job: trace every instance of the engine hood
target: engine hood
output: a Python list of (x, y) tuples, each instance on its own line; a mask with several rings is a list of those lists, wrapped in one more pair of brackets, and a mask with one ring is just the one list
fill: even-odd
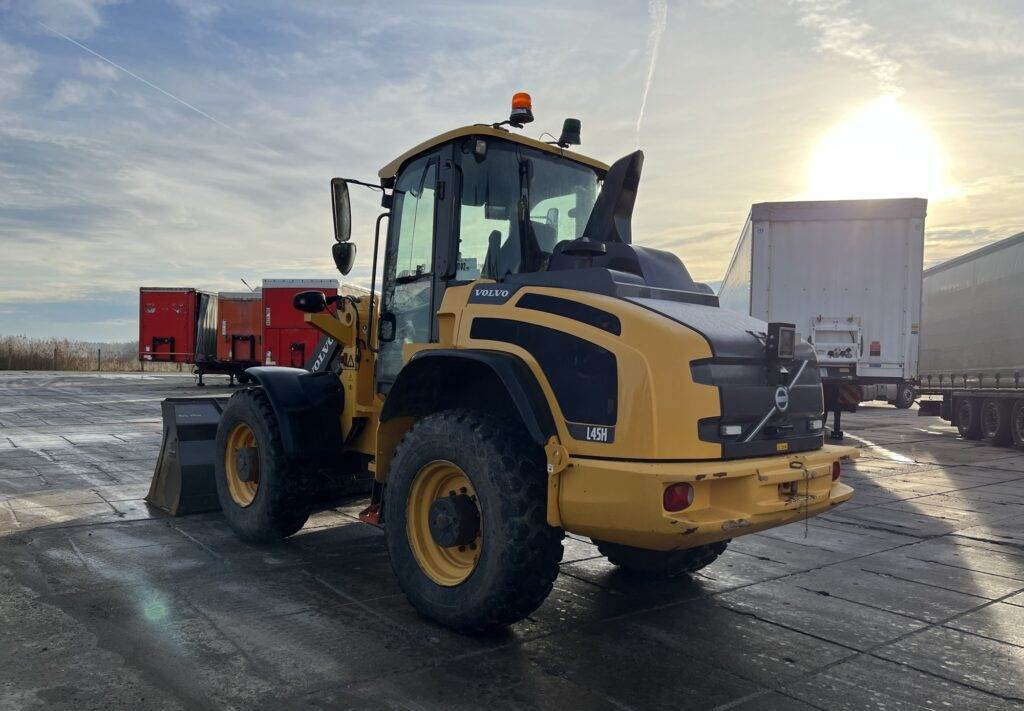
[[(715, 359), (748, 359), (765, 360), (764, 339), (768, 325), (761, 320), (731, 310), (713, 306), (652, 298), (626, 297), (628, 301), (660, 314), (698, 332), (708, 341)], [(795, 356), (797, 360), (814, 360), (814, 349), (801, 339), (796, 346)]]

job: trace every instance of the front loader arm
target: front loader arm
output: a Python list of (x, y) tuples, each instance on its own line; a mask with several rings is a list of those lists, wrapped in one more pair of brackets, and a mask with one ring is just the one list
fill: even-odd
[(373, 445), (380, 405), (375, 396), (374, 377), (375, 353), (368, 345), (372, 343), (368, 331), (369, 315), (372, 305), (368, 297), (355, 300), (345, 299), (339, 301), (338, 313), (323, 312), (304, 315), (306, 322), (322, 333), (338, 342), (343, 349), (340, 355), (342, 367), (338, 374), (345, 394), (343, 411), (340, 413), (343, 431), (349, 432), (356, 419), (363, 418), (367, 423), (359, 430), (363, 433), (348, 445), (353, 449), (369, 453), (373, 453)]

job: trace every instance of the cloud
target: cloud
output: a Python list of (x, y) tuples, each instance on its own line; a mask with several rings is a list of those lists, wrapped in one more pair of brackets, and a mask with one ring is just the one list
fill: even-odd
[[(524, 133), (557, 132), (566, 115), (583, 120), (583, 152), (610, 161), (634, 148), (640, 86), (652, 65), (644, 50), (653, 30), (647, 4), (586, 0), (506, 6), (458, 1), (428, 5), (396, 0), (395, 7), (369, 3), (207, 4), (194, 13), (163, 3), (131, 3), (114, 11), (93, 4), (92, 38), (75, 40), (137, 74), (138, 80), (26, 20), (4, 25), (6, 45), (0, 47), (0, 87), (13, 86), (10, 103), (0, 103), (0, 332), (44, 328), (27, 310), (43, 285), (71, 303), (103, 305), (46, 328), (82, 338), (106, 328), (129, 340), (140, 284), (181, 284), (210, 289), (234, 289), (264, 277), (333, 275), (328, 179), (336, 175), (373, 180), (378, 167), (417, 142), (455, 126), (503, 119), (514, 90), (531, 91), (537, 120)], [(957, 183), (969, 186), (964, 198), (929, 206), (929, 256), (964, 251), (972, 241), (1005, 236), (1020, 219), (1024, 130), (1018, 66), (1008, 51), (1001, 62), (946, 51), (954, 23), (945, 8), (927, 14), (883, 4), (801, 3), (708, 2), (687, 4), (684, 23), (673, 14), (658, 43), (657, 76), (641, 124), (647, 160), (633, 224), (636, 242), (675, 251), (698, 280), (719, 279), (751, 202), (788, 198), (801, 191), (805, 165), (819, 135), (857, 104), (874, 98), (876, 75), (900, 81), (907, 105), (925, 115), (949, 154)], [(353, 237), (359, 249), (355, 270), (345, 281), (368, 284), (374, 219), (381, 210), (378, 192), (353, 188)], [(821, 59), (838, 57), (871, 84), (866, 95), (836, 78), (836, 62)], [(970, 43), (980, 48), (991, 18), (970, 31)], [(86, 36), (49, 16), (68, 38)], [(1017, 31), (1008, 21), (1001, 44)]]
[(58, 84), (51, 99), (47, 104), (48, 108), (57, 110), (85, 103), (99, 96), (99, 91), (93, 86), (78, 81), (66, 80)]
[(848, 0), (789, 0), (800, 12), (799, 24), (812, 29), (818, 33), (818, 48), (821, 52), (851, 59), (864, 65), (868, 68), (886, 93), (898, 93), (902, 91), (898, 78), (901, 65), (882, 44), (871, 40), (874, 28), (851, 12)]
[(23, 47), (0, 41), (0, 102), (16, 97), (21, 92), (22, 88), (36, 70), (38, 65), (33, 53)]
[(58, 31), (76, 38), (88, 38), (104, 21), (100, 10), (105, 6), (116, 4), (121, 0), (34, 0), (26, 6), (19, 7), (24, 18), (43, 23)]
[(97, 59), (84, 59), (79, 62), (80, 72), (83, 77), (108, 81), (117, 81), (121, 76), (116, 68), (107, 63)]
[(171, 0), (172, 4), (176, 6), (191, 19), (198, 22), (208, 22), (218, 17), (224, 9), (221, 3), (214, 0)]

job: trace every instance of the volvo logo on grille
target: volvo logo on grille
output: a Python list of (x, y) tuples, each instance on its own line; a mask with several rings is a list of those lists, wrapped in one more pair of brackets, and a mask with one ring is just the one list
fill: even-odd
[(775, 405), (780, 412), (783, 412), (787, 410), (789, 403), (789, 391), (787, 387), (783, 386), (779, 386), (776, 390), (774, 395)]

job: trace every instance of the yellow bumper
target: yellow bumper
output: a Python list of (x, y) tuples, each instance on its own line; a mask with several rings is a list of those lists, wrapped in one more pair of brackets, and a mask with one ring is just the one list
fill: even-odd
[[(831, 478), (832, 462), (860, 456), (858, 449), (827, 444), (820, 449), (796, 454), (726, 461), (680, 462), (655, 462), (617, 461), (571, 458), (567, 467), (552, 477), (550, 495), (558, 500), (557, 511), (549, 507), (549, 520), (573, 533), (637, 547), (659, 550), (682, 549), (752, 533), (819, 514), (853, 497), (853, 488)], [(677, 482), (690, 482), (694, 488), (694, 502), (682, 512), (669, 512), (663, 509), (664, 488)]]

